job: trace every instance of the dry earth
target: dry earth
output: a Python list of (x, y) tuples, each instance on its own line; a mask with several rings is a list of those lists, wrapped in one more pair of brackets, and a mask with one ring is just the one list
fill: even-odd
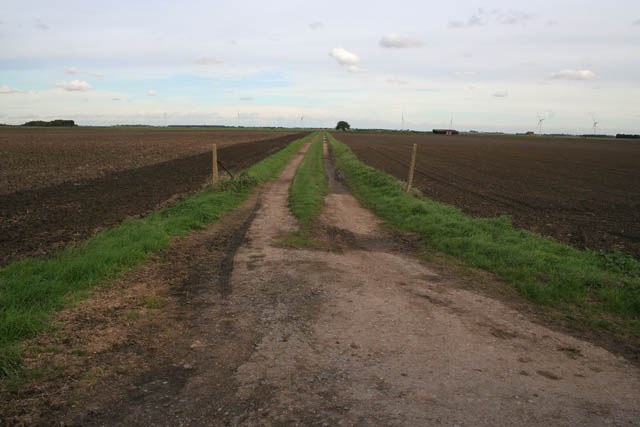
[[(332, 187), (321, 220), (326, 248), (318, 250), (281, 247), (282, 236), (299, 228), (287, 208), (288, 187), (301, 158), (299, 154), (277, 181), (264, 188), (254, 208), (244, 207), (245, 219), (235, 218), (237, 233), (224, 244), (227, 250), (218, 271), (209, 251), (214, 230), (179, 243), (186, 253), (179, 260), (182, 279), (173, 284), (168, 278), (172, 270), (151, 265), (138, 280), (164, 281), (169, 297), (167, 326), (155, 336), (155, 349), (140, 364), (141, 373), (114, 382), (108, 377), (81, 392), (72, 408), (54, 410), (44, 408), (34, 423), (63, 422), (68, 425), (524, 425), (637, 425), (640, 418), (640, 370), (624, 359), (594, 345), (531, 322), (526, 315), (494, 299), (464, 289), (407, 252), (369, 211), (363, 209), (338, 180), (327, 162)], [(244, 243), (236, 250), (247, 227)]]

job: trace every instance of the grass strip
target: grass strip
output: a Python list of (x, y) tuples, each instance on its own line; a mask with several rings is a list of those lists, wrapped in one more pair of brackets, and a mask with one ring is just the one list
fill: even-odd
[(493, 272), (515, 286), (523, 294), (535, 303), (576, 310), (585, 315), (588, 322), (593, 326), (635, 335), (640, 334), (640, 263), (627, 254), (618, 251), (608, 252), (586, 250), (582, 251), (529, 231), (514, 228), (507, 217), (475, 219), (466, 216), (456, 207), (405, 194), (405, 184), (381, 171), (361, 163), (347, 146), (330, 136), (329, 143), (336, 165), (344, 174), (353, 193), (361, 202), (389, 224), (400, 230), (417, 233), (425, 237), (432, 248), (459, 258), (471, 265)]
[(235, 181), (224, 181), (214, 187), (201, 192), (174, 206), (154, 213), (147, 218), (128, 220), (111, 230), (100, 233), (78, 246), (64, 250), (51, 258), (35, 258), (13, 263), (0, 270), (0, 374), (11, 375), (18, 363), (20, 350), (17, 344), (21, 339), (34, 336), (47, 327), (48, 318), (54, 312), (88, 295), (87, 290), (96, 284), (111, 280), (143, 263), (151, 253), (169, 246), (171, 237), (185, 235), (190, 231), (204, 228), (205, 224), (217, 221), (223, 212), (235, 209), (248, 198), (256, 184), (270, 180), (278, 176), (304, 143), (310, 139), (311, 135), (293, 142), (282, 150), (250, 167)]
[(309, 148), (304, 158), (297, 169), (290, 188), (289, 199), (289, 207), (294, 216), (298, 219), (303, 226), (307, 226), (316, 220), (320, 214), (324, 204), (324, 198), (328, 193), (328, 182), (324, 172), (323, 157), (323, 147), (321, 138), (316, 138)]

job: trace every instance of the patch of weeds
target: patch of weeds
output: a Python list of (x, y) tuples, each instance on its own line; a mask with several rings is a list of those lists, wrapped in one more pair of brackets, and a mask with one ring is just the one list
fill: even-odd
[(47, 365), (43, 367), (37, 367), (25, 370), (24, 372), (26, 381), (29, 381), (41, 378), (45, 376), (49, 375), (53, 373), (60, 372), (66, 369), (66, 366), (62, 365)]
[(603, 268), (618, 273), (623, 274), (634, 275), (636, 276), (640, 274), (640, 264), (630, 255), (616, 249), (609, 251), (602, 250), (594, 251), (589, 250), (598, 261), (599, 265)]
[(127, 320), (132, 321), (140, 318), (141, 317), (141, 313), (137, 310), (128, 310), (125, 315)]
[(147, 308), (153, 309), (157, 309), (162, 308), (166, 305), (168, 301), (167, 299), (163, 297), (158, 295), (153, 295), (155, 296), (145, 297), (145, 304)]
[(61, 350), (59, 346), (54, 344), (49, 344), (43, 348), (42, 351), (43, 352), (55, 353), (56, 354), (61, 352)]
[(274, 247), (294, 249), (299, 248), (318, 248), (322, 246), (321, 243), (314, 239), (312, 232), (306, 229), (295, 231), (277, 237), (276, 241), (273, 245)]
[(71, 351), (71, 354), (76, 355), (81, 357), (85, 357), (87, 354), (87, 352), (83, 350), (77, 349), (75, 349)]

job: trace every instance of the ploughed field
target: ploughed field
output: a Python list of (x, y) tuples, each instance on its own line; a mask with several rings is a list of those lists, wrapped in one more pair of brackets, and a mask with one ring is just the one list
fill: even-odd
[(369, 133), (334, 133), (336, 137), (349, 146), (361, 161), (403, 180), (407, 179), (412, 143), (418, 144), (414, 186), (418, 188), (429, 198), (456, 206), (469, 215), (476, 217), (490, 217), (508, 215), (516, 226), (540, 233), (580, 248), (605, 249), (619, 249), (640, 259), (640, 143), (633, 141), (563, 138), (518, 137), (512, 136), (401, 134)]
[(0, 266), (28, 257), (49, 254), (74, 242), (84, 240), (99, 231), (115, 225), (128, 218), (141, 216), (202, 189), (211, 173), (211, 148), (213, 143), (218, 144), (218, 159), (232, 171), (242, 170), (281, 149), (306, 133), (246, 131), (94, 128), (51, 129), (29, 128), (0, 128)]

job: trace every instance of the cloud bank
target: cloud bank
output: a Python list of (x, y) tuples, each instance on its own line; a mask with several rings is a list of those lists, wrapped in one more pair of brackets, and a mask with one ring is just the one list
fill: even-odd
[(4, 85), (0, 86), (0, 95), (13, 94), (18, 94), (25, 93), (25, 92), (18, 89), (9, 87), (7, 85)]
[(419, 40), (413, 38), (392, 33), (384, 36), (380, 39), (379, 44), (381, 47), (388, 48), (405, 48), (418, 47), (422, 46), (422, 42)]
[(73, 80), (69, 82), (64, 81), (56, 83), (55, 82), (55, 86), (59, 87), (67, 91), (86, 91), (92, 88), (92, 87), (88, 82), (79, 80)]
[(591, 70), (576, 70), (566, 69), (558, 72), (552, 73), (549, 77), (556, 80), (573, 80), (578, 81), (594, 79), (595, 75)]

